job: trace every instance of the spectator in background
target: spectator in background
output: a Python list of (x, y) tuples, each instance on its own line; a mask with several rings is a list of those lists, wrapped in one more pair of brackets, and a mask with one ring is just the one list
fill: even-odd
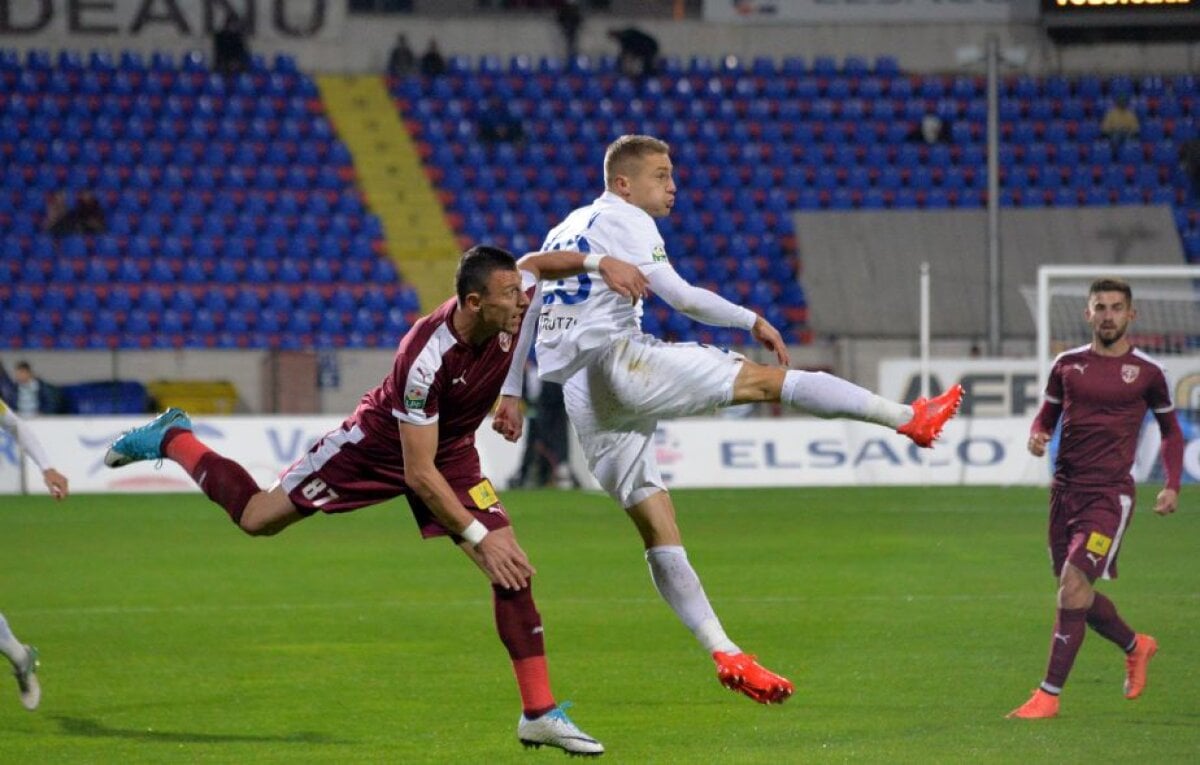
[(46, 202), (46, 211), (42, 226), (43, 232), (58, 236), (64, 236), (70, 233), (71, 221), (71, 213), (65, 191), (56, 191), (47, 195)]
[(634, 79), (654, 75), (659, 49), (659, 43), (655, 38), (640, 29), (631, 27), (623, 29), (610, 29), (607, 35), (616, 40), (620, 47), (618, 55), (618, 68), (621, 73)]
[(420, 70), (423, 75), (430, 77), (435, 77), (444, 73), (446, 69), (446, 62), (440, 50), (436, 40), (431, 39), (425, 53), (421, 56), (420, 63)]
[(1193, 195), (1200, 196), (1200, 139), (1193, 138), (1183, 142), (1179, 147), (1178, 154), (1180, 166), (1190, 183), (1190, 190)]
[(924, 116), (912, 136), (913, 140), (923, 142), (929, 146), (948, 141), (949, 137), (943, 119), (936, 114), (930, 113)]
[(107, 229), (105, 214), (95, 194), (89, 190), (81, 192), (71, 215), (74, 232), (86, 234), (103, 234)]
[(552, 485), (561, 489), (578, 488), (581, 484), (570, 468), (568, 419), (561, 384), (539, 379), (535, 364), (526, 364), (524, 396), (526, 405), (527, 435), (522, 460), (517, 472), (509, 481), (509, 488), (544, 488)]
[(21, 417), (29, 417), (41, 414), (55, 414), (61, 411), (61, 394), (58, 388), (35, 375), (29, 363), (23, 360), (17, 363), (14, 368), (15, 395), (12, 401), (15, 410)]
[(490, 99), (487, 106), (479, 116), (477, 124), (478, 135), (481, 141), (487, 144), (492, 145), (499, 143), (516, 143), (524, 140), (524, 130), (521, 119), (513, 112), (505, 99), (495, 97)]
[(214, 52), (214, 69), (225, 75), (235, 75), (249, 68), (250, 54), (247, 44), (245, 28), (239, 15), (230, 12), (225, 18), (224, 25), (213, 34)]
[(1115, 148), (1120, 146), (1126, 139), (1134, 137), (1139, 132), (1140, 124), (1136, 115), (1129, 107), (1129, 96), (1121, 95), (1116, 97), (1104, 116), (1101, 125), (1101, 131), (1109, 140)]
[(556, 12), (555, 20), (563, 35), (567, 59), (573, 59), (577, 54), (578, 50), (577, 46), (579, 31), (583, 21), (582, 12), (578, 0), (565, 0)]
[(16, 397), (16, 384), (1, 361), (0, 361), (0, 400), (7, 401), (15, 401)]
[(406, 76), (412, 73), (416, 66), (416, 57), (408, 42), (406, 34), (399, 34), (395, 43), (390, 52), (387, 66), (387, 70), (390, 75), (398, 77)]

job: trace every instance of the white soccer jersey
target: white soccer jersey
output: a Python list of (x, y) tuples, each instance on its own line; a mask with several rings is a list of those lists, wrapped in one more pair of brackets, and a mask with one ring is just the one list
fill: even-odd
[[(641, 333), (642, 306), (611, 290), (602, 279), (586, 274), (542, 284), (543, 299), (536, 347), (540, 376), (544, 379), (563, 383), (618, 337)], [(667, 264), (665, 243), (651, 216), (641, 209), (607, 191), (590, 205), (575, 210), (547, 235), (542, 250), (574, 250), (611, 256), (639, 266), (646, 274)]]

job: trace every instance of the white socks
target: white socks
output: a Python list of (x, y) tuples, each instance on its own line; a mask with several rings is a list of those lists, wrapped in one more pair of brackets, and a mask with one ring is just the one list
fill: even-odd
[(718, 651), (729, 653), (741, 653), (740, 649), (726, 635), (708, 600), (698, 577), (688, 561), (685, 549), (681, 546), (656, 546), (646, 550), (646, 556), (653, 582), (660, 594), (709, 654)]
[(849, 418), (883, 425), (895, 429), (912, 419), (913, 413), (911, 406), (890, 401), (848, 381), (826, 373), (791, 370), (786, 373), (781, 390), (781, 402), (823, 418)]
[(0, 653), (4, 654), (15, 667), (26, 659), (26, 649), (15, 637), (8, 626), (7, 622), (2, 614), (0, 614)]

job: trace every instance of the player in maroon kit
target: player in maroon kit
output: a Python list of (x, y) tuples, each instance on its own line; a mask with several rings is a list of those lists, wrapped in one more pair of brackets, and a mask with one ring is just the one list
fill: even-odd
[[(517, 337), (525, 311), (538, 294), (538, 280), (564, 278), (586, 270), (598, 272), (615, 291), (635, 299), (642, 297), (647, 281), (636, 267), (611, 258), (566, 251), (528, 255), (518, 263), (507, 250), (476, 246), (462, 256), (456, 277), (457, 295), (417, 322), (401, 340), (392, 370), (378, 387), (364, 395), (354, 413), (340, 427), (326, 434), (269, 489), (262, 491), (243, 466), (212, 451), (194, 436), (187, 414), (176, 408), (118, 438), (106, 454), (106, 463), (113, 468), (136, 461), (167, 458), (180, 464), (241, 529), (252, 535), (272, 535), (318, 511), (338, 514), (405, 495), (424, 537), (449, 536), (492, 581), (496, 628), (511, 657), (523, 704), (517, 735), (526, 746), (551, 745), (575, 754), (602, 755), (604, 746), (581, 731), (554, 700), (549, 684), (541, 622), (531, 592), (532, 565), (517, 542), (508, 517), (490, 481), (481, 472), (474, 434), (501, 393), (519, 396), (524, 363), (532, 337)], [(521, 425), (508, 420), (495, 426), (511, 441), (519, 437)]]
[(1046, 677), (1030, 699), (1007, 716), (1028, 719), (1055, 717), (1059, 710), (1059, 697), (1088, 626), (1126, 652), (1125, 698), (1136, 699), (1146, 686), (1147, 666), (1159, 648), (1153, 636), (1135, 633), (1118, 615), (1114, 603), (1092, 586), (1097, 578), (1116, 578), (1116, 559), (1134, 510), (1134, 486), (1131, 473), (1140, 429), (1147, 410), (1153, 411), (1162, 434), (1162, 455), (1166, 486), (1157, 495), (1154, 511), (1162, 516), (1175, 512), (1182, 471), (1183, 439), (1162, 367), (1132, 345), (1125, 333), (1136, 315), (1129, 285), (1121, 280), (1101, 279), (1091, 284), (1085, 316), (1093, 331), (1092, 343), (1061, 354), (1055, 361), (1046, 386), (1045, 401), (1032, 426), (1027, 449), (1036, 456), (1042, 456), (1061, 414), (1062, 429), (1050, 499), (1049, 546), (1055, 574), (1059, 578), (1058, 607)]

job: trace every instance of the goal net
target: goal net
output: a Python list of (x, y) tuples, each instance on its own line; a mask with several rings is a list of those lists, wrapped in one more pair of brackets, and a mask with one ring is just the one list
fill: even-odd
[[(1137, 316), (1129, 328), (1129, 337), (1134, 345), (1154, 357), (1165, 369), (1186, 439), (1200, 439), (1200, 266), (1077, 266), (1048, 265), (1039, 267), (1037, 287), (1021, 289), (1036, 319), (1039, 384), (1043, 385), (1055, 357), (1062, 352), (1091, 342), (1091, 329), (1084, 318), (1090, 284), (1098, 277), (1120, 277), (1131, 285)], [(1157, 451), (1157, 427), (1144, 429), (1136, 473), (1141, 472), (1139, 480), (1156, 480), (1160, 468), (1151, 464), (1153, 453)]]

